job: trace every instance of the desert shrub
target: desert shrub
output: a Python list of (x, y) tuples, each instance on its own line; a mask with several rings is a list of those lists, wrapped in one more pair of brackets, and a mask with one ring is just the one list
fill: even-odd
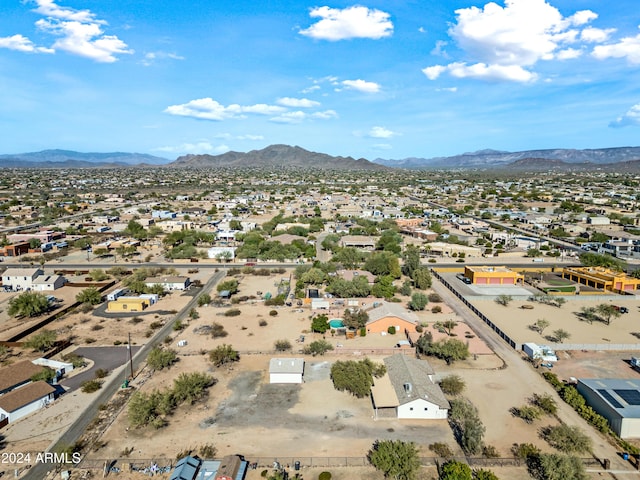
[(89, 380), (81, 383), (81, 391), (84, 393), (92, 393), (100, 389), (102, 385), (102, 382), (98, 381), (100, 380)]
[(90, 344), (95, 343), (97, 340), (95, 338), (91, 337), (87, 337), (86, 339), (85, 337), (85, 343)]
[(237, 308), (232, 308), (224, 312), (224, 316), (229, 317), (233, 317), (241, 315), (241, 310)]
[(549, 427), (543, 430), (543, 436), (550, 445), (564, 453), (583, 453), (588, 452), (591, 448), (591, 439), (577, 427), (561, 424), (561, 425)]
[(211, 334), (213, 338), (222, 338), (227, 337), (228, 333), (224, 328), (224, 326), (218, 323), (214, 322), (211, 326)]
[(449, 445), (443, 442), (436, 442), (428, 446), (429, 450), (434, 452), (438, 456), (447, 459), (452, 458), (454, 454)]
[(95, 371), (95, 378), (100, 379), (106, 377), (109, 373), (109, 371), (105, 369), (100, 368)]
[(275, 350), (281, 352), (291, 350), (292, 346), (290, 342), (289, 341), (285, 339), (280, 339), (282, 340), (277, 340), (274, 345)]
[(147, 363), (149, 367), (155, 370), (161, 370), (169, 367), (178, 360), (175, 350), (168, 348), (163, 348), (159, 346), (154, 346), (149, 353), (147, 359)]
[(268, 322), (266, 320), (262, 319), (259, 322), (259, 326), (263, 327), (268, 325)]
[(540, 455), (541, 451), (538, 447), (533, 444), (529, 443), (524, 443), (520, 444), (516, 443), (512, 446), (511, 450), (513, 454), (516, 458), (526, 459)]
[(214, 459), (217, 453), (217, 448), (212, 444), (207, 443), (201, 446), (200, 445), (199, 451), (200, 457), (204, 458), (205, 459)]
[(518, 408), (513, 407), (512, 413), (523, 420), (527, 423), (530, 424), (541, 417), (542, 411), (536, 406), (525, 405)]
[(278, 311), (276, 310), (271, 310), (269, 313), (270, 316), (274, 317), (278, 315)]
[(396, 331), (396, 330), (395, 326), (389, 326), (387, 330), (387, 333), (391, 335), (395, 335)]
[(434, 303), (440, 303), (443, 301), (440, 295), (434, 292), (428, 294), (428, 298), (429, 302)]
[(154, 321), (148, 326), (153, 330), (155, 330), (161, 328), (163, 325), (163, 323), (159, 321)]
[(438, 305), (436, 305), (431, 308), (431, 312), (435, 314), (443, 312), (442, 311), (442, 307)]
[(456, 375), (450, 375), (443, 378), (440, 382), (440, 387), (445, 394), (450, 395), (459, 395), (464, 390), (465, 386), (465, 382), (460, 376)]
[(331, 480), (332, 476), (332, 474), (331, 473), (327, 471), (324, 471), (319, 474), (318, 480)]
[(134, 317), (129, 321), (133, 324), (138, 324), (144, 321), (143, 320), (141, 317), (135, 316), (137, 317)]
[(177, 319), (173, 325), (173, 330), (176, 331), (180, 331), (187, 327), (186, 326), (182, 321), (183, 320)]
[(547, 394), (542, 394), (542, 395), (535, 393), (531, 399), (531, 403), (542, 410), (545, 413), (549, 415), (555, 415), (557, 412), (557, 405), (554, 399), (551, 395)]
[(233, 349), (231, 345), (224, 344), (219, 346), (215, 349), (209, 352), (209, 360), (217, 367), (227, 363), (233, 362), (239, 360), (239, 355), (237, 351)]
[(484, 445), (482, 449), (482, 453), (483, 457), (488, 458), (500, 458), (500, 454), (494, 445)]
[(93, 325), (90, 330), (93, 331), (98, 331), (103, 329), (104, 327), (103, 325), (97, 324), (95, 325)]

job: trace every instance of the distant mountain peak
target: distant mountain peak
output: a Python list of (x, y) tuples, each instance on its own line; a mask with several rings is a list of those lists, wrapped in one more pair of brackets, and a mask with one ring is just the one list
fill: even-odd
[(232, 151), (217, 155), (186, 155), (180, 157), (168, 166), (175, 167), (185, 167), (200, 168), (215, 167), (236, 168), (259, 167), (290, 167), (314, 169), (359, 170), (377, 170), (386, 169), (387, 167), (374, 163), (362, 158), (357, 160), (351, 157), (335, 157), (327, 154), (309, 151), (301, 147), (281, 144), (273, 144), (259, 150), (252, 150), (245, 153)]

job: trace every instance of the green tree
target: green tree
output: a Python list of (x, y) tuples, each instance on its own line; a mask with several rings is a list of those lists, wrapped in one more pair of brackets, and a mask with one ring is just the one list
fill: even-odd
[(614, 307), (614, 305), (609, 304), (605, 303), (601, 303), (595, 307), (598, 314), (604, 319), (606, 324), (610, 326), (611, 319), (620, 317), (621, 314), (619, 310)]
[(369, 256), (364, 265), (364, 269), (372, 273), (377, 276), (384, 276), (388, 275), (395, 279), (401, 277), (401, 271), (398, 259), (398, 257), (392, 253), (387, 251), (380, 252), (375, 252)]
[(537, 331), (541, 334), (542, 336), (545, 329), (550, 326), (550, 322), (548, 320), (544, 319), (538, 319), (535, 323), (534, 325)]
[(216, 367), (239, 360), (239, 353), (230, 345), (224, 344), (217, 347), (213, 350), (209, 352), (209, 359)]
[(567, 331), (563, 329), (558, 329), (553, 332), (553, 335), (555, 338), (559, 343), (563, 343), (563, 341), (569, 339), (572, 335)]
[(470, 467), (465, 463), (453, 459), (446, 462), (441, 466), (439, 480), (472, 480), (472, 471)]
[(283, 352), (291, 350), (292, 346), (289, 340), (285, 339), (279, 339), (281, 340), (276, 340), (274, 344), (274, 349), (279, 352)]
[(17, 296), (10, 299), (9, 301), (7, 313), (13, 317), (27, 317), (36, 316), (47, 311), (49, 308), (49, 302), (46, 296), (39, 292), (26, 291)]
[(322, 314), (321, 315), (317, 315), (312, 318), (311, 331), (319, 333), (325, 333), (330, 328), (328, 319), (328, 315)]
[(542, 411), (538, 407), (530, 405), (525, 405), (518, 408), (514, 408), (513, 411), (519, 418), (523, 419), (526, 423), (530, 424), (541, 417)]
[(482, 450), (483, 444), (482, 440), (485, 432), (485, 428), (480, 419), (477, 408), (468, 400), (463, 398), (457, 398), (450, 401), (451, 406), (449, 419), (454, 431), (454, 433), (460, 444), (463, 450), (467, 454), (479, 454)]
[(499, 479), (496, 474), (489, 470), (479, 469), (477, 469), (473, 471), (473, 476), (474, 480), (499, 480)]
[(343, 316), (343, 322), (346, 327), (358, 329), (364, 327), (368, 321), (369, 317), (368, 313), (364, 310), (358, 309), (353, 310), (349, 309), (345, 309)]
[(565, 424), (561, 424), (556, 426), (547, 427), (543, 432), (544, 437), (550, 445), (564, 453), (588, 453), (591, 449), (591, 439), (576, 426), (570, 426)]
[(105, 280), (109, 277), (108, 276), (103, 269), (93, 269), (89, 271), (89, 276), (93, 282), (100, 282)]
[(338, 250), (332, 257), (332, 261), (340, 264), (346, 269), (353, 269), (358, 268), (362, 265), (366, 258), (367, 254), (361, 250), (353, 247), (345, 247)]
[(418, 292), (412, 294), (411, 299), (409, 303), (409, 309), (416, 311), (421, 311), (425, 309), (428, 303), (428, 298), (425, 294)]
[(347, 391), (359, 398), (364, 398), (370, 394), (373, 383), (373, 377), (381, 377), (386, 371), (385, 365), (376, 365), (368, 359), (360, 361), (337, 361), (332, 365), (331, 372), (331, 377), (335, 389), (339, 391)]
[(412, 278), (415, 288), (422, 290), (430, 288), (432, 284), (432, 279), (430, 271), (427, 267), (420, 267), (413, 271)]
[(417, 344), (418, 349), (421, 353), (443, 359), (449, 364), (451, 364), (459, 360), (464, 360), (469, 357), (469, 349), (467, 345), (460, 340), (453, 338), (445, 340), (441, 340), (436, 342), (428, 342), (422, 341)]
[(529, 470), (534, 470), (543, 480), (586, 480), (590, 478), (585, 469), (584, 465), (580, 459), (574, 456), (561, 455), (552, 453), (553, 454), (541, 454), (537, 457), (535, 462), (530, 462), (534, 468)]
[(401, 440), (377, 440), (368, 454), (368, 459), (373, 466), (384, 474), (385, 478), (391, 478), (397, 480), (416, 480), (420, 465), (417, 446), (412, 442), (405, 442)]
[(96, 287), (90, 287), (83, 290), (76, 295), (76, 302), (83, 303), (91, 305), (96, 305), (102, 302), (102, 294)]
[(239, 284), (238, 280), (234, 279), (230, 279), (225, 281), (218, 284), (216, 288), (218, 292), (225, 291), (229, 291), (232, 295), (238, 292), (238, 288)]
[(174, 363), (178, 361), (177, 354), (175, 350), (168, 348), (164, 348), (160, 346), (154, 346), (149, 353), (147, 357), (147, 365), (151, 368), (155, 370), (161, 370), (170, 367)]
[(371, 290), (372, 295), (378, 298), (382, 298), (389, 299), (395, 295), (396, 288), (393, 284), (393, 277), (389, 275), (382, 276), (378, 276)]
[(303, 353), (307, 355), (314, 355), (312, 356), (320, 355), (324, 355), (326, 352), (334, 350), (334, 347), (330, 343), (323, 339), (317, 340), (309, 344), (303, 349)]
[(403, 254), (403, 260), (402, 273), (406, 276), (410, 278), (412, 277), (414, 272), (420, 267), (420, 252), (419, 248), (414, 245), (407, 245)]
[(23, 345), (26, 348), (30, 348), (37, 351), (46, 351), (50, 349), (56, 343), (57, 335), (55, 331), (48, 330), (44, 329), (39, 333), (34, 335), (24, 342)]
[(512, 296), (504, 294), (500, 294), (495, 298), (495, 302), (499, 304), (499, 305), (506, 306), (513, 300)]
[(172, 393), (177, 404), (185, 403), (192, 405), (206, 396), (208, 388), (215, 384), (216, 380), (205, 373), (193, 372), (195, 373), (181, 373), (174, 381)]
[(204, 294), (203, 294), (198, 298), (198, 302), (197, 302), (199, 307), (202, 307), (211, 303), (212, 301), (212, 299), (210, 295), (206, 293)]
[(549, 415), (555, 415), (557, 412), (557, 404), (555, 400), (551, 395), (547, 394), (540, 394), (534, 393), (534, 394), (531, 400), (531, 403), (541, 409), (545, 413)]
[(465, 383), (463, 379), (457, 375), (453, 374), (445, 377), (441, 379), (439, 383), (440, 387), (445, 394), (450, 395), (456, 396), (462, 393), (465, 387)]

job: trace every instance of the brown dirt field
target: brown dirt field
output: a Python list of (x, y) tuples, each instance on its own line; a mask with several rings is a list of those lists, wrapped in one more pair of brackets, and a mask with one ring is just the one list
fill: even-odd
[[(577, 344), (585, 343), (598, 344), (603, 343), (640, 344), (640, 339), (630, 333), (635, 332), (640, 332), (640, 315), (638, 311), (640, 300), (634, 297), (621, 297), (614, 301), (607, 298), (598, 296), (583, 297), (578, 300), (571, 297), (566, 297), (567, 303), (560, 308), (552, 306), (518, 300), (511, 301), (507, 307), (499, 305), (491, 300), (472, 300), (474, 305), (512, 338), (519, 343), (531, 342), (544, 344), (550, 341), (544, 337), (551, 336), (553, 331), (561, 328), (570, 332), (571, 336), (565, 343)], [(577, 315), (582, 307), (595, 306), (601, 303), (611, 303), (627, 307), (629, 312), (611, 320), (610, 326), (600, 322), (588, 323), (580, 320)], [(543, 331), (544, 336), (528, 328), (539, 319), (547, 319), (551, 325)], [(533, 305), (534, 309), (523, 309), (519, 307), (525, 304)]]

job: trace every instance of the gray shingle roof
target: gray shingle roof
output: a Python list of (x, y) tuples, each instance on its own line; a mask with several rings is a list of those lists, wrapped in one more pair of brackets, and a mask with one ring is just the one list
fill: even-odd
[[(410, 402), (418, 398), (422, 398), (437, 405), (441, 408), (450, 408), (450, 405), (438, 385), (432, 382), (429, 376), (434, 374), (434, 371), (427, 361), (413, 358), (403, 354), (397, 354), (384, 358), (384, 361), (389, 377), (394, 388), (400, 405)], [(406, 390), (405, 384), (410, 384), (410, 392)]]

